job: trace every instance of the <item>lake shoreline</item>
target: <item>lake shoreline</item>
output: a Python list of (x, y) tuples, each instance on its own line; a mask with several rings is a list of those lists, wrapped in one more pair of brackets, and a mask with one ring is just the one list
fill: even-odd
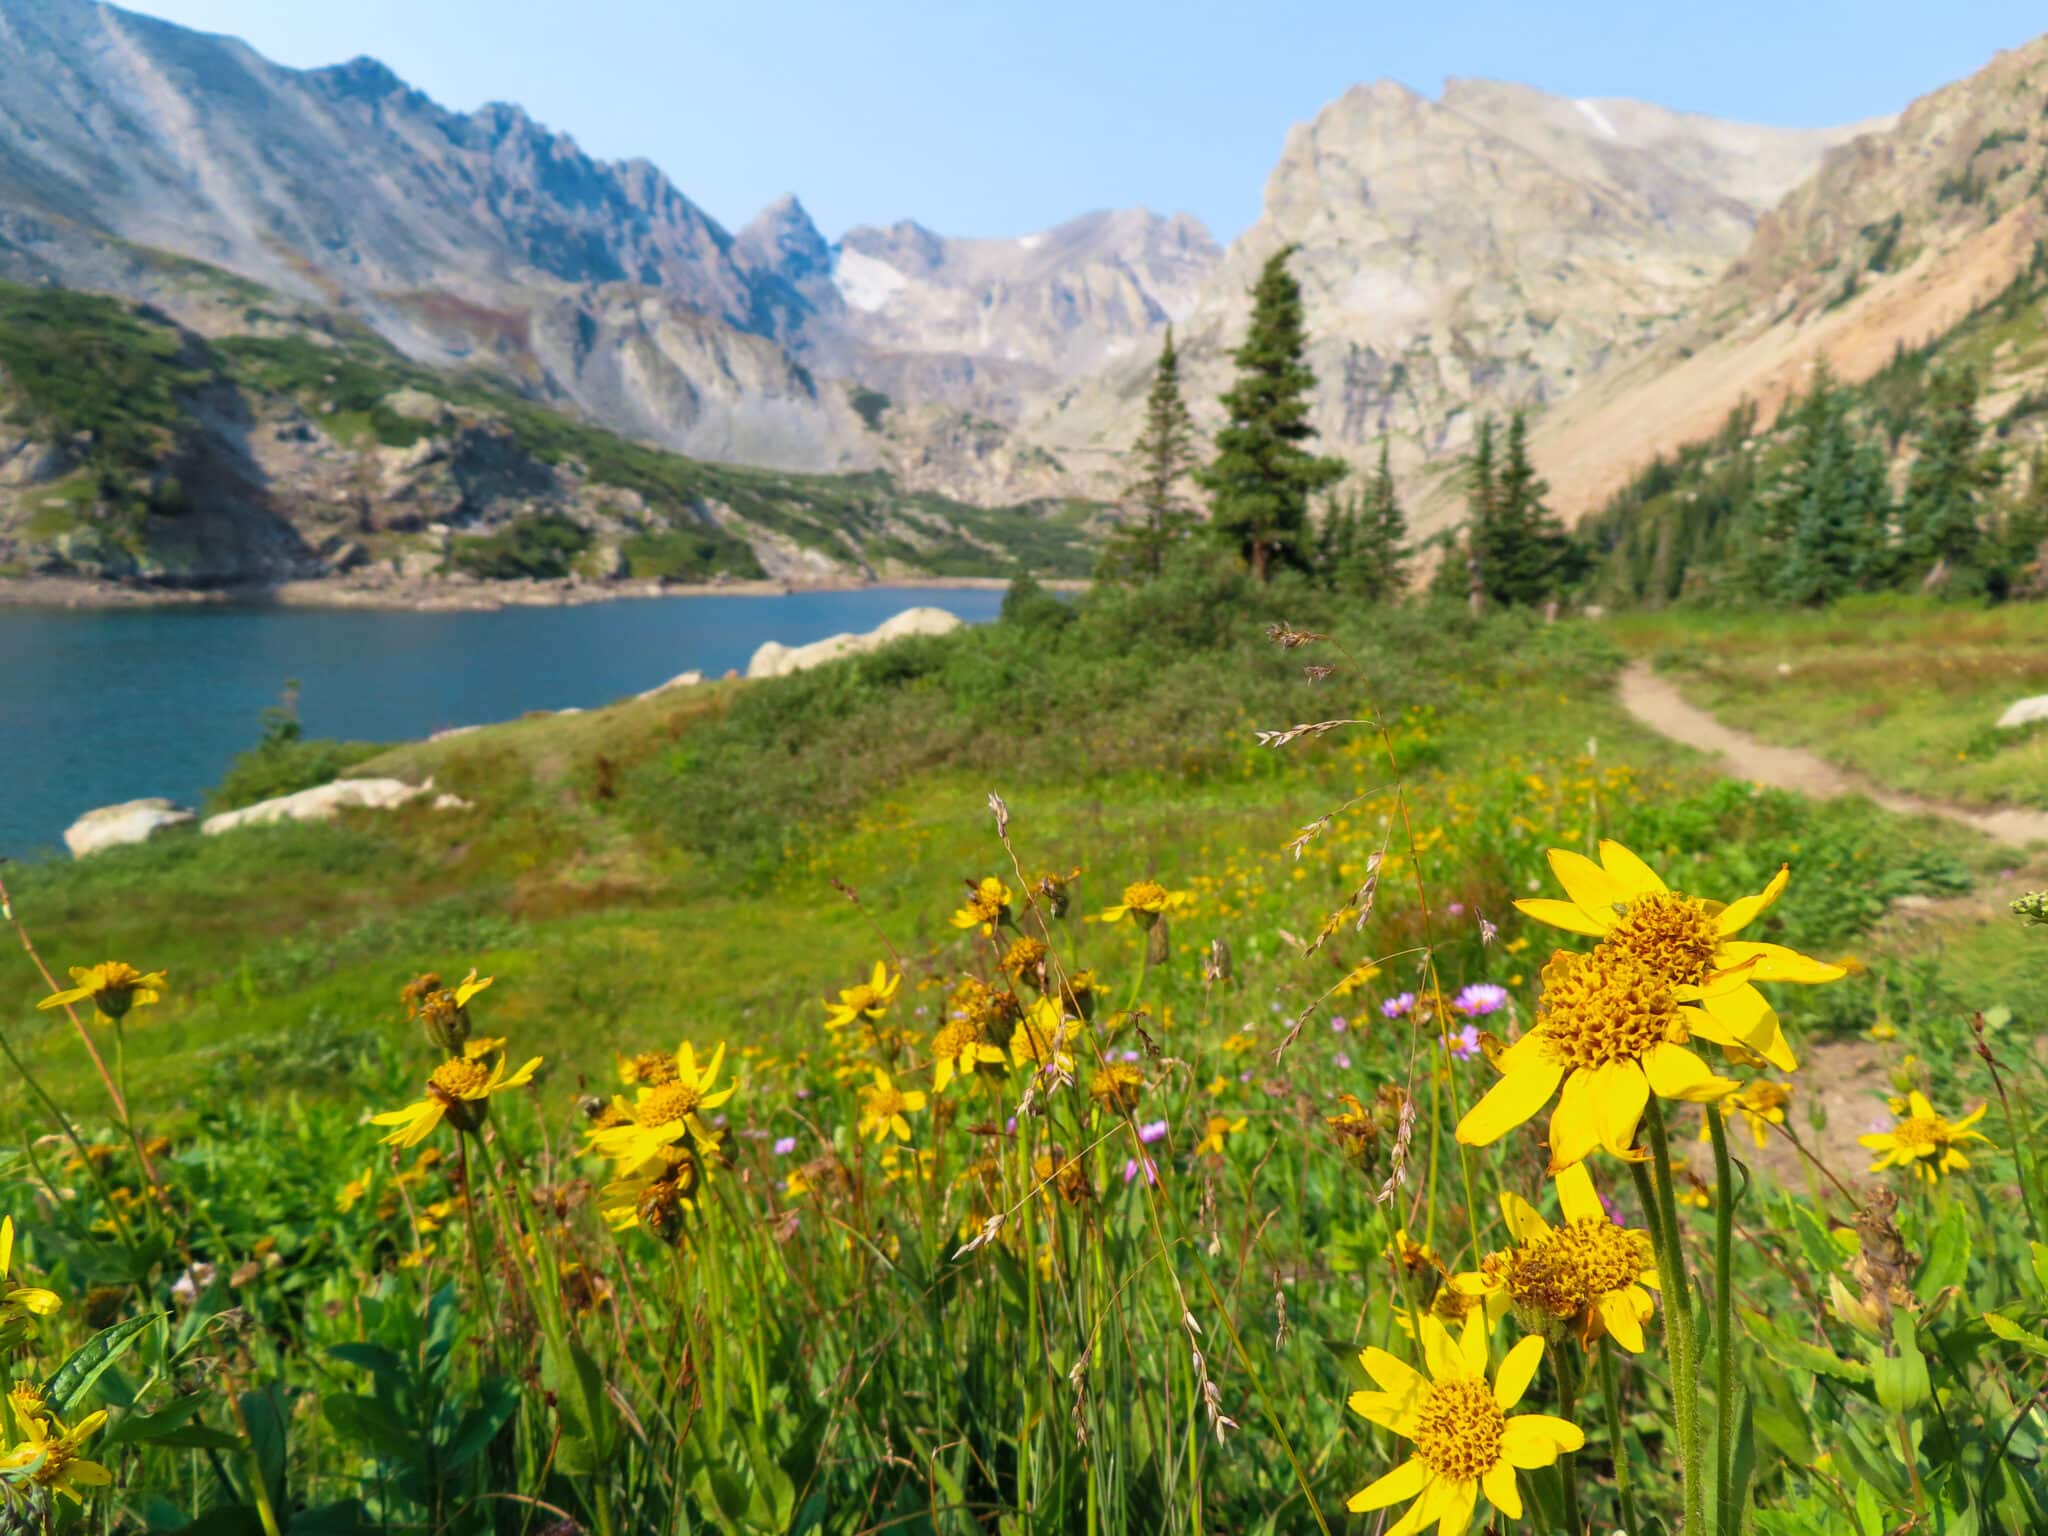
[[(572, 578), (558, 581), (498, 582), (435, 579), (352, 582), (345, 579), (314, 579), (202, 589), (140, 586), (88, 579), (56, 577), (0, 579), (0, 608), (107, 609), (193, 606), (370, 609), (412, 612), (483, 612), (518, 607), (567, 607), (628, 600), (706, 597), (781, 597), (880, 590), (1005, 590), (1011, 583), (1007, 577), (932, 577), (876, 580), (834, 579), (800, 583), (774, 580), (740, 580), (699, 583), (648, 581), (595, 582)], [(1041, 584), (1051, 591), (1084, 591), (1091, 583), (1073, 578), (1043, 578)]]

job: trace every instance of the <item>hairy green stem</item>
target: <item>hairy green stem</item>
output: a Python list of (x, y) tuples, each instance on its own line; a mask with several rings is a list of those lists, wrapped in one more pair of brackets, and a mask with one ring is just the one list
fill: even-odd
[(1640, 1529), (1636, 1512), (1628, 1448), (1625, 1440), (1619, 1386), (1619, 1375), (1614, 1362), (1615, 1345), (1611, 1337), (1604, 1337), (1600, 1343), (1600, 1363), (1601, 1387), (1607, 1422), (1615, 1480), (1623, 1530), (1632, 1534)]
[(1691, 1288), (1684, 1256), (1670, 1168), (1669, 1138), (1659, 1098), (1653, 1091), (1646, 1101), (1645, 1123), (1648, 1130), (1656, 1204), (1656, 1225), (1662, 1230), (1658, 1270), (1665, 1297), (1666, 1336), (1671, 1365), (1674, 1411), (1682, 1457), (1685, 1531), (1705, 1532), (1704, 1451), (1700, 1436), (1697, 1343)]
[(1735, 1432), (1735, 1378), (1732, 1269), (1733, 1221), (1735, 1196), (1724, 1114), (1717, 1104), (1705, 1107), (1716, 1169), (1715, 1330), (1715, 1380), (1717, 1427), (1716, 1479), (1718, 1524), (1723, 1536), (1740, 1536), (1740, 1512), (1736, 1507), (1733, 1472), (1733, 1444)]

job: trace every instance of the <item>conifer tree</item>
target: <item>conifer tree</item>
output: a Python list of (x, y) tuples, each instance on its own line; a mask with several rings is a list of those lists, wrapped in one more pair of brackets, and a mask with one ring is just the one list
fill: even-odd
[(1365, 484), (1341, 499), (1333, 495), (1328, 502), (1317, 544), (1318, 570), (1334, 591), (1376, 602), (1396, 599), (1405, 587), (1407, 525), (1390, 468), (1388, 447), (1383, 441), (1377, 468)]
[(1256, 580), (1266, 581), (1275, 562), (1303, 563), (1302, 538), (1307, 526), (1310, 497), (1338, 481), (1347, 470), (1342, 460), (1314, 455), (1304, 446), (1317, 435), (1307, 416), (1315, 378), (1306, 363), (1301, 291), (1286, 265), (1295, 247), (1288, 246), (1269, 257), (1252, 292), (1253, 311), (1246, 339), (1233, 355), (1239, 372), (1235, 384), (1221, 399), (1229, 420), (1217, 437), (1215, 459), (1194, 478), (1211, 496), (1209, 527), (1214, 537), (1244, 558)]
[(1496, 472), (1493, 467), (1492, 418), (1483, 421), (1473, 469), (1473, 544), (1487, 600), (1504, 605), (1535, 604), (1554, 594), (1570, 573), (1570, 543), (1560, 522), (1544, 501), (1549, 487), (1537, 474), (1528, 454), (1526, 416), (1518, 410), (1510, 418), (1505, 448)]
[(1901, 550), (1907, 581), (1930, 580), (1956, 592), (1982, 592), (1992, 555), (1983, 526), (1988, 497), (2004, 476), (1996, 450), (1987, 451), (1982, 444), (1983, 426), (1976, 416), (1978, 385), (1974, 370), (1960, 365), (1939, 369), (1930, 379), (1921, 423), (1914, 436), (1916, 454), (1899, 512)]
[(2000, 529), (1999, 556), (1993, 590), (1994, 596), (2040, 597), (2048, 594), (2048, 450), (2037, 447), (2031, 457), (2026, 487), (2006, 509)]
[(1180, 388), (1178, 359), (1172, 328), (1168, 325), (1147, 399), (1144, 426), (1131, 451), (1138, 473), (1123, 495), (1139, 517), (1112, 536), (1102, 554), (1099, 574), (1110, 580), (1144, 581), (1159, 575), (1168, 550), (1184, 536), (1195, 519), (1192, 505), (1180, 494), (1182, 482), (1196, 465), (1194, 425)]
[(1823, 363), (1806, 395), (1789, 410), (1790, 446), (1773, 479), (1759, 497), (1750, 546), (1749, 572), (1752, 588), (1782, 601), (1821, 605), (1852, 591), (1885, 584), (1893, 561), (1887, 542), (1892, 507), (1882, 454), (1874, 442), (1859, 439), (1849, 423), (1849, 401)]

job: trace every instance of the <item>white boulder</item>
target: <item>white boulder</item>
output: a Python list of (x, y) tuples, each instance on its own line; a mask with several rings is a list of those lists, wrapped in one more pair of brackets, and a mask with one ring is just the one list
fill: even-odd
[(2010, 705), (1995, 723), (2002, 728), (2016, 728), (2042, 721), (2048, 721), (2048, 693), (2019, 700)]
[(669, 680), (636, 695), (636, 699), (645, 699), (654, 697), (674, 689), (702, 685), (703, 675), (700, 670), (688, 670)]
[(790, 647), (771, 641), (758, 648), (751, 659), (745, 676), (750, 679), (779, 677), (820, 666), (843, 657), (873, 651), (897, 639), (913, 636), (946, 634), (963, 626), (961, 620), (947, 611), (931, 607), (916, 607), (899, 613), (865, 634), (840, 634), (804, 646)]
[(385, 777), (340, 780), (209, 817), (201, 825), (202, 834), (215, 835), (244, 827), (288, 821), (328, 821), (341, 810), (351, 808), (392, 809), (431, 791), (432, 779), (419, 786)]
[(75, 859), (107, 848), (144, 842), (167, 829), (189, 825), (196, 819), (194, 813), (160, 797), (148, 797), (88, 811), (63, 832), (65, 844)]

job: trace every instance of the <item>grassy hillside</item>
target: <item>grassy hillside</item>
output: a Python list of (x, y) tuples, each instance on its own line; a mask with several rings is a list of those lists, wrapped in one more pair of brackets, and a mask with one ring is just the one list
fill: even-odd
[[(1086, 575), (1093, 561), (1092, 506), (1040, 504), (985, 508), (898, 489), (887, 474), (801, 474), (705, 462), (632, 441), (476, 377), (442, 374), (411, 363), (365, 331), (341, 325), (206, 340), (149, 311), (92, 295), (0, 284), (0, 419), (42, 441), (64, 444), (73, 466), (57, 482), (18, 491), (0, 509), (0, 533), (12, 533), (27, 553), (81, 524), (112, 524), (119, 540), (144, 548), (185, 510), (196, 465), (209, 447), (200, 408), (258, 419), (302, 411), (326, 438), (345, 449), (408, 449), (452, 430), (419, 408), (420, 395), (507, 426), (520, 450), (540, 464), (572, 468), (582, 484), (632, 493), (644, 509), (621, 551), (631, 576), (690, 580), (764, 574), (749, 537), (768, 535), (853, 568), (865, 564), (934, 575)], [(498, 543), (459, 564), (487, 575), (565, 575), (576, 551), (554, 558), (532, 538), (493, 528)], [(271, 490), (287, 518), (300, 518), (288, 488)], [(542, 557), (530, 563), (512, 557), (523, 543)]]
[[(23, 958), (4, 973), (12, 1064), (0, 1108), (20, 1134), (16, 1267), (66, 1302), (23, 1356), (40, 1375), (102, 1326), (167, 1312), (175, 1327), (131, 1323), (113, 1369), (62, 1395), (69, 1414), (100, 1404), (115, 1523), (207, 1530), (440, 1528), (515, 1533), (528, 1497), (592, 1530), (971, 1531), (987, 1516), (1021, 1532), (1311, 1530), (1408, 1453), (1349, 1407), (1365, 1345), (1428, 1367), (1398, 1319), (1460, 1310), (1445, 1277), (1517, 1244), (1502, 1192), (1551, 1208), (1540, 1115), (1487, 1150), (1452, 1134), (1495, 1077), (1486, 1046), (1535, 1028), (1553, 950), (1585, 943), (1517, 914), (1516, 897), (1558, 892), (1544, 851), (1622, 839), (1685, 889), (1732, 899), (1792, 864), (1791, 889), (1743, 934), (1849, 964), (1830, 985), (1767, 986), (1803, 1068), (1729, 1070), (1789, 1087), (1789, 1140), (1732, 1117), (1737, 1172), (1715, 1164), (1699, 1107), (1674, 1101), (1643, 1189), (1605, 1152), (1585, 1164), (1620, 1222), (1694, 1254), (1691, 1285), (1731, 1342), (1723, 1400), (1744, 1386), (1758, 1530), (1843, 1536), (1974, 1502), (1996, 1529), (2027, 1529), (2042, 1440), (2011, 1436), (2029, 1353), (1983, 1316), (2032, 1329), (2023, 1127), (2048, 1105), (2029, 1042), (2048, 1012), (2048, 946), (1979, 910), (2010, 892), (2006, 853), (1854, 803), (1815, 804), (1725, 781), (1629, 721), (1608, 686), (1624, 652), (1601, 626), (1428, 608), (1374, 611), (1191, 563), (1156, 585), (1058, 604), (1020, 589), (1003, 621), (763, 683), (720, 683), (390, 750), (361, 771), (424, 776), (473, 803), (142, 846), (6, 872), (13, 913), (56, 965), (120, 958), (169, 971), (161, 1001), (88, 1031), (132, 1108), (132, 1140), (74, 1031)], [(1682, 1417), (1720, 1358), (1650, 1320), (1641, 1354), (1583, 1350), (1569, 1299), (1500, 1320), (1492, 1351), (1539, 1336), (1546, 1359), (1523, 1406), (1582, 1425), (1586, 1449), (1516, 1480), (1530, 1530), (1671, 1526), (1716, 1463)], [(1903, 1179), (1891, 1238), (1930, 1258), (1899, 1281), (1923, 1309), (1914, 1343), (1946, 1410), (1907, 1429), (1918, 1482), (1892, 1461), (1898, 1426), (1873, 1385), (1890, 1354), (1858, 1312), (1852, 1229), (1868, 1131), (1910, 1087), (1954, 1117), (1994, 1096), (1967, 1021), (1984, 1009), (2015, 1112), (1938, 1188)], [(399, 990), (423, 970), (453, 982), (474, 966), (494, 981), (461, 1014), (504, 1070), (542, 1057), (533, 1082), (496, 1095), (476, 1137), (442, 1124), (395, 1152), (365, 1115), (419, 1103), (455, 1006)], [(678, 1039), (734, 1088), (669, 1155), (627, 1147), (660, 1105)], [(1010, 893), (984, 936), (968, 901), (992, 877)], [(889, 988), (828, 1013), (880, 963)], [(996, 1059), (956, 1054), (967, 1022)], [(1148, 930), (1129, 902), (1171, 909)]]

